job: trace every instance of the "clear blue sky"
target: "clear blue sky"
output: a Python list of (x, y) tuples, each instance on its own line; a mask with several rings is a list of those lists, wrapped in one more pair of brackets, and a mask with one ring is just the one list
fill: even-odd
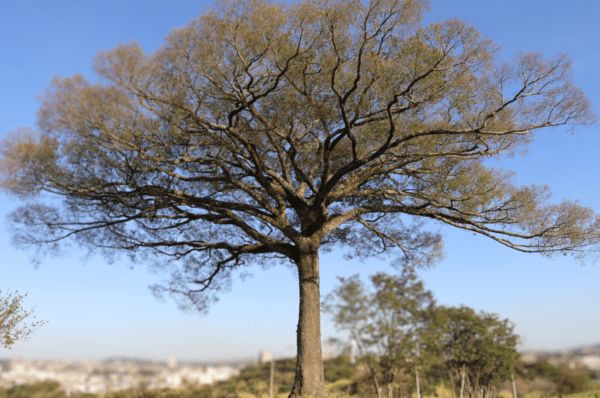
[[(28, 292), (26, 307), (36, 306), (36, 316), (49, 322), (26, 342), (18, 342), (11, 351), (0, 348), (0, 357), (95, 359), (118, 354), (159, 359), (213, 360), (254, 356), (262, 349), (270, 349), (278, 356), (294, 356), (299, 291), (293, 269), (282, 267), (266, 270), (254, 269), (252, 279), (234, 281), (231, 292), (224, 294), (206, 316), (179, 311), (174, 301), (156, 302), (147, 286), (161, 280), (163, 276), (149, 273), (143, 263), (131, 269), (127, 263), (108, 264), (99, 256), (84, 263), (77, 251), (63, 258), (47, 260), (35, 270), (26, 253), (13, 248), (7, 229), (0, 225), (0, 288)], [(90, 0), (54, 1), (0, 0), (0, 136), (20, 125), (35, 126), (36, 96), (41, 94), (53, 75), (83, 74), (92, 77), (90, 63), (95, 53), (135, 39), (148, 51), (155, 50), (169, 30), (186, 25), (190, 19), (197, 17), (208, 2), (199, 0), (127, 1)], [(539, 256), (514, 252), (482, 237), (444, 227), (446, 258), (438, 267), (420, 273), (441, 304), (456, 305), (463, 304), (511, 319), (522, 338), (522, 349), (558, 349), (600, 342), (600, 264), (581, 266), (568, 257), (551, 260)], [(502, 56), (509, 57), (519, 50), (538, 50), (549, 56), (564, 51), (572, 57), (576, 84), (582, 87), (600, 111), (600, 2), (593, 0), (508, 0), (500, 1), (462, 0), (432, 0), (432, 11), (427, 17), (428, 22), (451, 18), (464, 19), (503, 45)], [(570, 197), (600, 212), (599, 188), (600, 176), (600, 137), (598, 127), (572, 136), (558, 129), (539, 134), (526, 157), (503, 161), (500, 166), (516, 170), (519, 183), (549, 184), (553, 189), (557, 200)], [(386, 263), (375, 260), (363, 263), (344, 261), (338, 252), (321, 257), (321, 287), (324, 295), (332, 290), (337, 277), (360, 273), (364, 277), (378, 270), (390, 270)], [(19, 203), (14, 198), (0, 194), (0, 224)], [(322, 323), (323, 339), (337, 334), (326, 316)]]

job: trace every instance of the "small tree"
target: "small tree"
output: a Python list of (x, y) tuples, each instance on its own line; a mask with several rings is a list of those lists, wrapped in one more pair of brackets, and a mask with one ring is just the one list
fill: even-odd
[(332, 293), (328, 294), (323, 304), (323, 311), (333, 315), (333, 320), (338, 330), (348, 331), (350, 340), (357, 347), (359, 356), (362, 358), (369, 369), (377, 396), (379, 398), (380, 391), (377, 372), (374, 359), (369, 351), (368, 344), (366, 340), (370, 324), (372, 297), (360, 279), (359, 275), (355, 275), (348, 278), (338, 277), (340, 284)]
[(136, 43), (127, 44), (98, 55), (93, 66), (101, 79), (93, 84), (80, 75), (54, 79), (42, 100), (37, 131), (21, 130), (7, 136), (0, 145), (0, 186), (19, 197), (37, 197), (11, 215), (18, 244), (37, 246), (41, 254), (64, 247), (59, 243), (71, 239), (91, 250), (98, 250), (110, 257), (126, 251), (134, 258), (147, 255), (158, 268), (171, 270), (172, 279), (154, 289), (184, 297), (185, 303), (203, 310), (227, 287), (234, 271), (250, 263), (285, 262), (297, 268), (299, 279), (299, 318), (297, 332), (297, 369), (292, 395), (325, 395), (320, 325), (320, 253), (342, 245), (352, 257), (392, 255), (395, 264), (435, 264), (441, 249), (440, 236), (420, 227), (428, 219), (483, 235), (520, 252), (583, 254), (599, 242), (600, 223), (593, 211), (574, 202), (548, 203), (549, 189), (541, 186), (517, 187), (511, 173), (487, 167), (485, 159), (523, 151), (535, 132), (556, 126), (587, 125), (595, 120), (589, 100), (572, 81), (569, 59), (563, 54), (546, 60), (540, 53), (520, 53), (510, 62), (500, 62), (495, 44), (466, 23), (454, 19), (422, 27), (421, 20), (429, 5), (427, 0), (307, 0), (292, 4), (277, 4), (261, 0), (222, 0), (187, 26), (170, 32), (163, 47), (148, 55)]
[(339, 330), (348, 331), (351, 338), (357, 342), (360, 352), (369, 368), (377, 396), (380, 396), (378, 376), (390, 389), (399, 372), (414, 374), (420, 368), (425, 368), (437, 358), (438, 325), (433, 322), (434, 302), (431, 292), (425, 290), (423, 284), (410, 269), (406, 269), (402, 275), (394, 276), (383, 273), (378, 273), (370, 277), (374, 291), (367, 291), (357, 275), (350, 278), (339, 278), (341, 285), (328, 295), (324, 303), (324, 311), (333, 315), (333, 320)]
[(35, 321), (29, 324), (22, 322), (34, 312), (34, 309), (27, 311), (22, 307), (22, 301), (27, 295), (19, 295), (17, 291), (13, 293), (9, 292), (6, 296), (0, 296), (0, 344), (5, 348), (9, 348), (17, 341), (26, 341), (33, 332), (47, 322), (44, 321)]
[(466, 306), (441, 308), (446, 320), (445, 332), (443, 336), (443, 357), (452, 375), (458, 376), (460, 383), (460, 398), (464, 398), (464, 390), (466, 386), (470, 396), (480, 397), (482, 392), (488, 397), (497, 382), (510, 379), (513, 372), (518, 355), (516, 348), (518, 336), (513, 333), (514, 327), (508, 319), (500, 320), (496, 314), (478, 313)]

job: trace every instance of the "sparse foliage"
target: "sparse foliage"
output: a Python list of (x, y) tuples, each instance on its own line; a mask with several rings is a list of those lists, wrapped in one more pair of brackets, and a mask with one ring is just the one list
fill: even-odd
[(1, 295), (2, 291), (0, 291), (0, 345), (6, 348), (10, 348), (17, 341), (26, 341), (33, 332), (47, 322), (43, 321), (34, 321), (28, 324), (24, 322), (34, 311), (33, 309), (28, 311), (23, 308), (22, 301), (28, 294), (19, 295), (18, 291), (14, 292), (9, 292), (4, 296)]
[(319, 254), (338, 246), (359, 257), (390, 255), (398, 266), (432, 265), (440, 258), (441, 236), (421, 227), (429, 219), (486, 236), (504, 245), (525, 252), (583, 254), (598, 243), (600, 222), (592, 210), (570, 201), (551, 203), (547, 186), (514, 186), (511, 173), (486, 166), (484, 158), (521, 152), (535, 132), (555, 126), (589, 125), (596, 120), (587, 97), (572, 82), (570, 60), (562, 54), (547, 59), (538, 53), (520, 53), (510, 62), (499, 61), (496, 44), (463, 21), (451, 20), (421, 26), (428, 0), (309, 0), (287, 5), (258, 0), (222, 0), (188, 25), (169, 34), (163, 47), (148, 55), (134, 42), (97, 55), (93, 65), (100, 78), (96, 84), (79, 75), (53, 79), (39, 109), (39, 131), (20, 130), (4, 137), (0, 147), (1, 187), (21, 197), (35, 199), (13, 213), (11, 219), (17, 244), (38, 246), (42, 255), (60, 249), (67, 239), (111, 257), (122, 252), (157, 259), (154, 266), (171, 272), (172, 278), (154, 290), (183, 296), (185, 303), (204, 310), (228, 284), (234, 271), (250, 263), (286, 262), (298, 268), (300, 291), (297, 376), (292, 395), (324, 395), (320, 327)]

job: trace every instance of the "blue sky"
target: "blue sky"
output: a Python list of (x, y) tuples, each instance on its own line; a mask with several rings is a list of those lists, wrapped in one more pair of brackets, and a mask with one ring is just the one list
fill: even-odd
[[(294, 356), (298, 301), (297, 281), (292, 268), (253, 269), (253, 278), (234, 280), (231, 292), (223, 294), (206, 316), (178, 311), (175, 301), (157, 302), (146, 287), (164, 278), (148, 271), (144, 264), (108, 263), (98, 256), (85, 262), (76, 250), (66, 257), (45, 260), (37, 269), (30, 263), (28, 253), (14, 249), (7, 229), (0, 225), (0, 289), (27, 292), (26, 307), (36, 306), (36, 316), (49, 322), (26, 342), (17, 342), (11, 350), (0, 349), (0, 357), (96, 359), (118, 354), (164, 360), (171, 356), (184, 360), (213, 360), (256, 356), (260, 349), (270, 349), (278, 356)], [(200, 14), (208, 2), (198, 0), (128, 1), (88, 0), (54, 1), (0, 0), (0, 136), (20, 125), (35, 126), (36, 96), (41, 95), (53, 75), (91, 74), (91, 60), (96, 53), (136, 39), (147, 52), (156, 49), (170, 30), (183, 26)], [(446, 259), (435, 268), (422, 271), (421, 275), (440, 303), (450, 305), (463, 304), (511, 319), (522, 338), (521, 349), (559, 349), (600, 342), (600, 263), (582, 266), (568, 257), (551, 259), (515, 252), (485, 238), (444, 227)], [(600, 112), (600, 2), (593, 0), (550, 1), (528, 0), (507, 0), (499, 2), (433, 0), (428, 22), (452, 18), (464, 19), (503, 46), (502, 55), (508, 58), (519, 50), (543, 52), (547, 57), (563, 51), (573, 59), (575, 83), (583, 88)], [(498, 165), (515, 170), (520, 184), (550, 184), (557, 200), (564, 198), (576, 199), (600, 212), (599, 190), (600, 174), (600, 127), (570, 135), (558, 129), (538, 134), (526, 157), (504, 160)], [(335, 277), (360, 273), (364, 278), (378, 270), (391, 271), (385, 261), (347, 262), (336, 252), (321, 257), (321, 293), (328, 294), (336, 283)], [(0, 224), (19, 203), (14, 198), (0, 193)], [(337, 334), (328, 318), (323, 316), (322, 329), (323, 339)]]

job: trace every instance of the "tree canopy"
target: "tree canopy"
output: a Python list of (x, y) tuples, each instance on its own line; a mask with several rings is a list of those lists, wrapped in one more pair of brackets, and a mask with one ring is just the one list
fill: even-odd
[(522, 152), (536, 131), (556, 126), (588, 125), (596, 121), (589, 100), (572, 82), (570, 61), (563, 53), (547, 59), (538, 53), (518, 53), (512, 61), (501, 60), (494, 42), (463, 21), (450, 20), (423, 26), (422, 17), (429, 7), (427, 0), (307, 0), (289, 5), (264, 1), (221, 0), (187, 26), (170, 32), (161, 48), (147, 55), (135, 42), (98, 54), (93, 63), (99, 80), (92, 82), (80, 75), (54, 78), (42, 99), (37, 130), (19, 130), (3, 138), (0, 150), (1, 187), (29, 201), (11, 215), (16, 243), (40, 247), (42, 254), (58, 250), (69, 240), (111, 256), (125, 251), (133, 256), (159, 255), (156, 266), (171, 272), (171, 280), (155, 290), (179, 294), (203, 310), (228, 283), (234, 269), (251, 263), (288, 262), (297, 267), (300, 279), (300, 305), (298, 371), (294, 394), (323, 395), (319, 318), (319, 253), (340, 246), (351, 256), (393, 255), (398, 266), (431, 265), (439, 258), (442, 237), (421, 227), (428, 219), (481, 234), (511, 248), (526, 252), (583, 254), (598, 243), (599, 220), (592, 210), (572, 201), (550, 202), (547, 186), (515, 186), (511, 172), (495, 169), (484, 162), (490, 157)]

